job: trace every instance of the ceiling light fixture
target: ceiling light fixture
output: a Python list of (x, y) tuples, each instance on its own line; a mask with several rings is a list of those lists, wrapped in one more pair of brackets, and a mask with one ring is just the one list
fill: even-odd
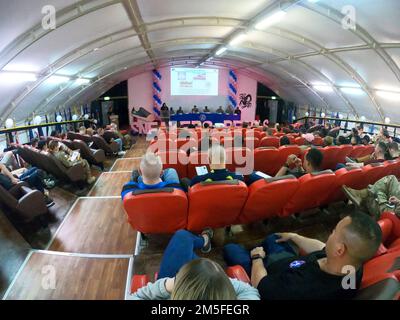
[(313, 89), (318, 90), (316, 91), (324, 92), (328, 93), (333, 92), (333, 88), (331, 86), (327, 85), (313, 85)]
[(226, 47), (221, 47), (220, 49), (216, 51), (215, 55), (218, 56), (222, 55), (227, 49)]
[(272, 25), (281, 21), (286, 14), (286, 12), (282, 10), (279, 10), (272, 14), (271, 14), (264, 18), (259, 21), (255, 26), (256, 29), (261, 30), (266, 28)]
[(232, 38), (232, 39), (229, 43), (230, 46), (234, 46), (244, 41), (244, 40), (247, 36), (247, 34), (245, 33), (241, 33), (236, 36)]
[(390, 100), (400, 100), (400, 92), (391, 92), (379, 90), (375, 92), (379, 97)]
[(34, 82), (38, 79), (37, 78), (36, 74), (28, 72), (15, 72), (3, 71), (5, 72), (0, 72), (0, 81), (3, 82)]

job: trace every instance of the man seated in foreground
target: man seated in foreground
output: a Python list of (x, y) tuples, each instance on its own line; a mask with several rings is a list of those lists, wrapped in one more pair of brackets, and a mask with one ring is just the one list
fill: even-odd
[(160, 157), (154, 153), (148, 152), (142, 157), (140, 165), (139, 170), (133, 170), (131, 180), (126, 184), (123, 187), (121, 194), (122, 199), (129, 193), (138, 189), (142, 190), (151, 189), (173, 188), (182, 189), (179, 179), (178, 175), (175, 169), (171, 168), (163, 169), (163, 165)]
[(281, 168), (275, 176), (278, 177), (290, 174), (295, 176), (298, 178), (308, 173), (318, 172), (321, 171), (321, 167), (323, 159), (323, 155), (321, 151), (315, 148), (311, 148), (307, 153), (305, 157), (304, 163), (303, 165), (301, 159), (294, 155), (289, 155), (285, 164)]
[[(382, 240), (382, 233), (378, 224), (366, 214), (357, 212), (342, 219), (336, 226), (325, 244), (318, 240), (304, 237), (294, 233), (280, 233), (268, 236), (261, 245), (249, 251), (236, 244), (229, 244), (224, 247), (224, 258), (229, 266), (240, 264), (251, 277), (251, 282), (259, 291), (262, 300), (297, 299), (352, 299), (360, 287), (363, 264), (374, 256)], [(305, 252), (305, 256), (299, 256), (298, 250)]]
[(373, 184), (364, 189), (358, 190), (353, 189), (343, 185), (343, 191), (347, 197), (358, 209), (366, 211), (378, 221), (383, 212), (388, 211), (393, 211), (400, 218), (400, 184), (396, 176), (390, 175), (382, 178)]
[(362, 167), (369, 164), (383, 162), (386, 160), (390, 159), (390, 155), (389, 150), (387, 144), (383, 142), (380, 142), (376, 144), (375, 149), (373, 153), (364, 157), (358, 158), (354, 160), (357, 162), (349, 162), (345, 164), (348, 166)]
[(191, 186), (203, 181), (209, 181), (207, 182), (215, 181), (232, 180), (236, 179), (244, 181), (243, 175), (239, 175), (233, 172), (230, 172), (226, 167), (226, 155), (225, 148), (220, 145), (212, 145), (208, 152), (210, 172), (206, 174), (195, 176), (190, 182), (186, 181), (185, 184), (189, 184)]
[(177, 300), (259, 300), (258, 290), (243, 282), (235, 279), (229, 278), (219, 264), (209, 259), (203, 258), (199, 258), (194, 251), (199, 249), (204, 253), (210, 252), (211, 248), (211, 240), (214, 232), (210, 229), (205, 229), (200, 235), (196, 235), (186, 230), (178, 230), (171, 239), (163, 255), (157, 281), (146, 286), (138, 290), (131, 298), (135, 300), (167, 300), (165, 299)]

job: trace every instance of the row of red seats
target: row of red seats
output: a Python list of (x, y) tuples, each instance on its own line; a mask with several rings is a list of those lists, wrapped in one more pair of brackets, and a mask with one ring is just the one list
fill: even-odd
[(391, 161), (383, 164), (381, 163), (353, 169), (342, 168), (334, 173), (330, 170), (311, 174), (307, 174), (298, 179), (292, 176), (259, 180), (248, 187), (241, 181), (207, 182), (200, 183), (190, 188), (188, 193), (176, 189), (166, 190), (147, 190), (129, 194), (124, 199), (124, 207), (128, 217), (128, 221), (134, 229), (144, 233), (172, 233), (180, 229), (187, 229), (193, 231), (199, 231), (207, 227), (218, 228), (238, 224), (244, 224), (280, 216), (284, 217), (310, 209), (326, 205), (335, 201), (343, 200), (342, 184), (357, 189), (364, 188), (386, 175), (395, 174), (400, 178), (400, 161)]
[[(270, 137), (244, 136), (240, 135), (234, 136), (218, 134), (211, 135), (212, 140), (218, 143), (222, 143), (229, 146), (234, 146), (234, 144), (241, 144), (242, 146), (252, 148), (252, 149), (260, 147), (273, 147), (280, 148), (280, 138), (276, 137)], [(157, 143), (165, 148), (172, 148), (171, 145), (179, 149), (185, 144), (189, 141), (195, 141), (191, 144), (197, 147), (201, 140), (201, 136), (199, 137), (194, 136), (189, 138), (185, 137), (177, 138), (171, 135), (170, 134), (168, 138), (164, 137), (160, 137), (159, 139), (151, 141), (150, 145), (153, 145)], [(295, 145), (299, 146), (306, 145), (306, 141), (303, 137), (299, 137), (287, 136), (290, 142), (290, 145)], [(313, 142), (313, 145), (318, 146), (322, 146), (323, 140), (320, 138)]]
[[(356, 299), (383, 300), (394, 300), (400, 298), (399, 284), (400, 280), (400, 267), (397, 262), (400, 258), (400, 220), (392, 213), (387, 212), (383, 214), (381, 218), (378, 222), (382, 231), (382, 243), (375, 257), (370, 260), (364, 265), (363, 272), (363, 276), (360, 290), (355, 298)], [(250, 279), (245, 271), (242, 267), (237, 265), (229, 267), (225, 270), (228, 276), (250, 284)], [(139, 289), (147, 285), (150, 280), (148, 275), (134, 275), (131, 282), (131, 293), (133, 294)], [(157, 280), (159, 274), (155, 273), (154, 280)]]
[[(243, 174), (250, 174), (253, 170), (263, 172), (269, 175), (274, 176), (286, 161), (289, 154), (294, 154), (304, 159), (305, 154), (309, 149), (303, 149), (294, 145), (292, 146), (283, 146), (279, 148), (257, 148), (254, 151), (248, 148), (226, 148), (227, 160), (227, 167), (230, 171), (234, 171), (238, 168), (247, 168)], [(180, 178), (186, 177), (193, 178), (196, 174), (196, 166), (208, 166), (208, 153), (205, 151), (198, 151), (192, 152), (189, 156), (182, 150), (173, 149), (169, 151), (151, 149), (159, 154), (163, 160), (164, 168), (173, 168), (177, 170)], [(345, 157), (356, 158), (371, 154), (374, 150), (374, 146), (364, 146), (360, 145), (356, 146), (346, 145), (341, 146), (333, 146), (318, 149), (323, 153), (324, 157), (321, 169), (335, 169), (337, 163), (345, 163)]]

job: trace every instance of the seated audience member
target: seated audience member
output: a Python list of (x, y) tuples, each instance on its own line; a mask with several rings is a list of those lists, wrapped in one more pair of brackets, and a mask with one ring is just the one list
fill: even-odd
[(177, 111), (176, 114), (180, 115), (178, 114), (184, 114), (184, 112), (181, 106), (180, 106)]
[(132, 172), (132, 176), (130, 181), (126, 184), (123, 187), (121, 194), (122, 199), (129, 193), (135, 190), (139, 189), (141, 190), (150, 189), (173, 188), (182, 189), (180, 184), (179, 177), (175, 169), (171, 168), (163, 169), (163, 165), (160, 157), (154, 153), (148, 152), (143, 157), (140, 164), (139, 169)]
[(394, 159), (398, 159), (400, 155), (399, 151), (399, 147), (397, 142), (390, 142), (392, 143), (388, 143), (388, 151), (392, 160)]
[(240, 115), (241, 113), (241, 111), (239, 107), (236, 107), (235, 111), (234, 109), (234, 114)]
[[(363, 271), (363, 264), (375, 255), (382, 240), (382, 233), (378, 224), (367, 215), (361, 212), (357, 212), (344, 218), (338, 223), (325, 244), (318, 240), (304, 237), (294, 233), (279, 233), (268, 236), (261, 245), (249, 251), (236, 244), (229, 244), (224, 247), (224, 257), (228, 266), (241, 265), (251, 278), (252, 285), (258, 289), (262, 300), (281, 300), (285, 299), (296, 300), (334, 299), (338, 300), (354, 298), (361, 283)], [(350, 278), (355, 286), (343, 286), (343, 283)], [(304, 252), (306, 256), (299, 256), (298, 251)]]
[(0, 153), (0, 163), (6, 166), (8, 169), (15, 170), (19, 168), (18, 162), (14, 152), (16, 151), (8, 151)]
[(125, 154), (125, 151), (123, 151), (123, 141), (119, 138), (112, 138), (108, 136), (104, 136), (104, 131), (105, 133), (104, 127), (99, 127), (97, 131), (97, 133), (98, 135), (103, 137), (108, 144), (112, 143), (113, 141), (117, 142), (119, 146), (119, 150), (118, 155), (121, 156)]
[(386, 211), (393, 211), (400, 219), (400, 184), (395, 175), (390, 175), (382, 178), (373, 184), (364, 189), (358, 190), (350, 188), (346, 186), (342, 187), (344, 192), (347, 197), (357, 208), (367, 212), (378, 221), (382, 213)]
[(45, 190), (43, 182), (45, 176), (45, 172), (35, 167), (29, 169), (23, 168), (10, 172), (4, 164), (0, 164), (0, 184), (4, 189), (9, 190), (16, 184), (21, 181), (28, 183), (32, 187), (43, 193), (47, 207), (52, 207), (55, 203), (49, 196), (48, 190)]
[(36, 149), (37, 149), (37, 147), (39, 140), (38, 138), (33, 138), (32, 140), (31, 138), (29, 145), (30, 143), (30, 146)]
[(46, 152), (48, 151), (48, 147), (47, 142), (46, 140), (40, 140), (38, 143), (37, 149), (40, 151)]
[(288, 137), (286, 136), (282, 136), (280, 139), (280, 146), (290, 145), (290, 141)]
[(206, 174), (197, 176), (193, 178), (190, 182), (190, 187), (200, 182), (205, 181), (215, 181), (232, 180), (237, 179), (243, 181), (244, 177), (233, 172), (228, 171), (226, 168), (226, 155), (225, 148), (220, 145), (213, 145), (209, 150), (209, 166), (211, 171)]
[(249, 123), (247, 122), (243, 122), (242, 124), (242, 128), (246, 128), (245, 129), (249, 128)]
[[(86, 129), (86, 135), (89, 135), (87, 136), (92, 137), (94, 135), (95, 131), (92, 127), (90, 127)], [(112, 124), (114, 124), (113, 122)]]
[(386, 128), (382, 127), (381, 128), (378, 135), (376, 142), (382, 142), (387, 143), (392, 142), (392, 140), (390, 136), (389, 132)]
[(370, 136), (368, 134), (364, 134), (362, 138), (361, 139), (361, 143), (364, 145), (369, 145), (371, 141)]
[(324, 147), (329, 146), (333, 146), (333, 137), (329, 136), (325, 136), (324, 139), (323, 147), (324, 145)]
[(214, 232), (210, 229), (206, 229), (200, 235), (196, 235), (186, 230), (180, 230), (175, 233), (171, 239), (163, 255), (157, 281), (154, 283), (150, 283), (133, 294), (132, 299), (137, 300), (234, 300), (259, 300), (259, 295), (257, 290), (248, 284), (228, 277), (220, 265), (210, 259), (204, 258), (199, 258), (194, 251), (199, 249), (204, 253), (208, 253), (211, 249), (211, 239)]
[(84, 126), (80, 126), (79, 129), (79, 134), (84, 135), (86, 135), (86, 127)]
[(209, 111), (208, 106), (205, 106), (204, 110), (202, 111), (205, 113), (210, 113), (210, 109)]
[(310, 133), (305, 133), (307, 134), (302, 134), (302, 138), (304, 138), (304, 141), (302, 146), (299, 148), (306, 149), (311, 145), (312, 145), (315, 139), (315, 138), (314, 134)]
[(337, 146), (349, 144), (348, 140), (343, 136), (341, 135), (337, 137), (335, 141), (335, 142)]
[(111, 126), (111, 131), (115, 133), (123, 142), (124, 148), (126, 149), (130, 149), (132, 145), (132, 138), (129, 134), (123, 135), (118, 129), (118, 128), (117, 124), (113, 123), (111, 123), (110, 128)]
[(225, 113), (224, 112), (223, 108), (221, 107), (223, 106), (219, 106), (217, 110), (216, 109), (216, 113), (221, 114)]
[(205, 129), (209, 129), (210, 127), (209, 123), (205, 122), (203, 124), (203, 128)]
[(199, 113), (199, 110), (195, 104), (194, 107), (193, 107), (191, 112), (194, 113)]
[(269, 137), (274, 137), (274, 130), (271, 128), (265, 127), (264, 126), (263, 131), (266, 132), (266, 136)]
[(358, 136), (362, 139), (364, 136), (364, 130), (363, 126), (357, 126), (357, 129), (356, 127), (358, 134)]
[(60, 134), (57, 130), (53, 130), (52, 132), (51, 130), (50, 136), (53, 137), (60, 138)]
[(321, 171), (320, 167), (321, 167), (323, 159), (323, 155), (321, 151), (315, 148), (311, 148), (307, 153), (304, 160), (304, 164), (302, 165), (301, 159), (294, 155), (289, 155), (285, 164), (278, 172), (276, 175), (276, 177), (287, 175), (293, 175), (298, 178), (308, 173), (312, 173)]
[(72, 160), (70, 154), (62, 149), (62, 146), (58, 142), (53, 140), (49, 142), (48, 147), (48, 152), (53, 156), (59, 160), (62, 164), (64, 166), (67, 168), (71, 167), (77, 164), (82, 164), (85, 170), (86, 174), (85, 178), (88, 184), (91, 184), (97, 179), (93, 176), (92, 176), (89, 163), (85, 159), (81, 159), (80, 156), (75, 160)]
[(370, 155), (368, 155), (364, 157), (356, 159), (356, 162), (347, 162), (346, 165), (349, 166), (358, 167), (362, 167), (369, 164), (383, 162), (386, 160), (390, 159), (390, 156), (388, 148), (386, 144), (382, 142), (378, 142), (380, 143), (376, 144), (374, 152)]

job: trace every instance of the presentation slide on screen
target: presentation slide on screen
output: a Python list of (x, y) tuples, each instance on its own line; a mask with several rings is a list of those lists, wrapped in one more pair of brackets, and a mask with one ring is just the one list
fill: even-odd
[(188, 68), (171, 68), (171, 96), (218, 96), (219, 69), (210, 69)]

